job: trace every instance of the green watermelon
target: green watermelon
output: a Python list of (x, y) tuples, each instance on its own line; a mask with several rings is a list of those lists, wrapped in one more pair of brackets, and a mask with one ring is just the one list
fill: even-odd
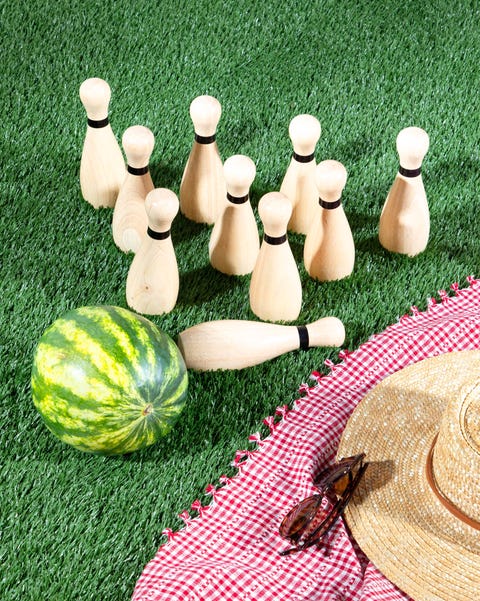
[(43, 334), (35, 350), (31, 383), (33, 401), (49, 430), (61, 440), (82, 451), (108, 455), (124, 454), (149, 446), (168, 433), (178, 418), (185, 404), (188, 381), (187, 371), (182, 355), (173, 340), (147, 319), (122, 308), (111, 306), (93, 306), (74, 309), (55, 321)]

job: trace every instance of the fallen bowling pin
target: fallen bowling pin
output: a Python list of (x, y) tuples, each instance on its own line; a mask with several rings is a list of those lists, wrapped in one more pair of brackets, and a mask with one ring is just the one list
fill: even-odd
[(79, 92), (81, 101), (87, 113), (87, 129), (84, 141), (80, 166), (80, 183), (83, 198), (96, 208), (105, 207), (114, 207), (121, 186), (126, 176), (125, 164), (122, 152), (110, 125), (108, 115), (108, 108), (111, 96), (111, 91), (107, 82), (99, 78), (91, 78), (86, 80), (81, 84)]
[(337, 347), (343, 344), (345, 337), (344, 324), (337, 318), (332, 316), (323, 318), (304, 326), (284, 325), (244, 320), (220, 320), (201, 323), (187, 329), (179, 334), (177, 342), (188, 368), (200, 371), (235, 369), (240, 369), (256, 365), (288, 352), (299, 349), (306, 349), (320, 346)]
[(157, 188), (148, 194), (145, 201), (145, 209), (148, 219), (147, 234), (134, 257), (129, 270), (126, 283), (126, 296), (128, 305), (134, 310), (143, 314), (158, 315), (170, 312), (175, 306), (179, 290), (179, 275), (176, 257), (170, 233), (171, 225), (179, 209), (179, 200), (173, 191), (163, 188)]
[(425, 250), (429, 239), (430, 221), (428, 204), (421, 174), (421, 167), (423, 159), (429, 148), (429, 136), (423, 129), (416, 127), (409, 127), (404, 129), (398, 134), (396, 142), (400, 163), (400, 167), (386, 200), (380, 217), (379, 230), (379, 240), (383, 247), (390, 251), (412, 256), (416, 255)]

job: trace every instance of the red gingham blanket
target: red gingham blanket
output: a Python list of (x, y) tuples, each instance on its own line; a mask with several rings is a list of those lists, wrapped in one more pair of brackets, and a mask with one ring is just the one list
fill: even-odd
[(221, 487), (209, 485), (205, 492), (212, 497), (209, 505), (196, 501), (191, 505), (196, 517), (184, 511), (185, 528), (178, 532), (166, 531), (169, 540), (146, 566), (137, 583), (133, 595), (133, 601), (157, 600), (208, 601), (246, 600), (265, 601), (401, 601), (410, 598), (389, 582), (361, 552), (349, 534), (343, 521), (339, 520), (323, 548), (314, 547), (283, 558), (278, 552), (290, 545), (278, 535), (279, 522), (293, 505), (314, 492), (311, 475), (334, 460), (338, 442), (347, 420), (356, 405), (370, 389), (389, 374), (428, 357), (452, 351), (480, 348), (480, 281), (469, 277), (469, 287), (462, 289), (455, 283), (450, 294), (441, 290), (439, 302), (432, 298), (425, 313), (412, 306), (412, 314), (403, 317), (380, 334), (373, 336), (355, 352), (342, 351), (339, 365), (328, 363), (330, 373), (324, 376), (314, 372), (315, 386), (303, 385), (300, 390), (303, 395), (289, 411), (286, 405), (277, 409), (277, 416), (265, 419), (272, 433), (262, 441), (257, 433), (248, 439), (257, 448), (237, 452), (234, 461), (239, 473), (233, 478), (220, 478)]

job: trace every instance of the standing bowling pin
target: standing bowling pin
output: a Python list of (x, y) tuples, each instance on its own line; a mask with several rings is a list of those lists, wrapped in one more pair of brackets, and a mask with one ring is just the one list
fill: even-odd
[(320, 281), (338, 280), (348, 276), (352, 273), (355, 260), (355, 247), (350, 227), (341, 203), (341, 196), (347, 180), (347, 172), (345, 168), (340, 162), (332, 160), (325, 160), (318, 164), (316, 171), (316, 181), (319, 198), (316, 213), (305, 240), (304, 249), (304, 262), (306, 269), (311, 277)]
[(122, 142), (127, 158), (127, 174), (118, 196), (113, 215), (112, 226), (113, 237), (117, 246), (124, 252), (137, 252), (144, 237), (147, 229), (147, 216), (145, 210), (145, 197), (154, 187), (149, 170), (149, 161), (154, 145), (154, 135), (147, 127), (137, 125), (128, 128), (123, 134)]
[(256, 365), (285, 353), (298, 349), (305, 349), (321, 346), (341, 346), (345, 338), (345, 330), (342, 322), (334, 317), (325, 317), (305, 326), (271, 324), (246, 320), (222, 320), (207, 322), (195, 325), (179, 334), (177, 343), (188, 368), (202, 371), (224, 369), (240, 369)]
[(320, 137), (321, 131), (320, 122), (313, 115), (303, 114), (293, 118), (289, 126), (289, 133), (294, 152), (284, 177), (280, 190), (291, 200), (293, 208), (292, 214), (288, 226), (288, 230), (306, 235), (312, 222), (316, 210), (318, 199), (317, 187), (315, 181), (315, 173), (316, 163), (314, 154), (316, 145)]
[(429, 209), (421, 174), (421, 167), (423, 159), (429, 148), (429, 136), (423, 129), (416, 127), (407, 127), (398, 134), (396, 142), (400, 163), (399, 170), (385, 202), (380, 218), (379, 229), (379, 241), (387, 250), (412, 256), (417, 255), (425, 249), (429, 238), (430, 222)]
[(111, 96), (111, 91), (107, 82), (99, 78), (91, 78), (84, 81), (80, 87), (80, 99), (87, 112), (87, 130), (84, 142), (80, 166), (80, 183), (83, 198), (96, 208), (114, 206), (121, 186), (126, 176), (124, 159), (119, 145), (113, 133), (108, 117), (108, 108)]
[(174, 249), (171, 238), (170, 231), (172, 222), (179, 210), (179, 201), (174, 192), (163, 188), (158, 188), (148, 193), (145, 202), (145, 209), (148, 220), (147, 236), (143, 240), (141, 245), (134, 257), (129, 270), (126, 283), (126, 296), (128, 305), (134, 310), (144, 314), (157, 315), (169, 312), (174, 308), (177, 300), (179, 288), (179, 273)]
[(224, 166), (224, 172), (227, 190), (226, 202), (212, 230), (209, 245), (209, 251), (210, 261), (213, 267), (223, 273), (230, 275), (245, 275), (252, 272), (258, 255), (260, 245), (257, 224), (249, 198), (249, 189), (255, 177), (256, 169), (254, 162), (248, 157), (243, 155), (234, 155), (226, 160)]
[(291, 215), (292, 207), (290, 200), (283, 194), (279, 192), (271, 192), (264, 195), (259, 202), (258, 211), (264, 227), (264, 236), (251, 278), (249, 295), (251, 309), (260, 319), (268, 321), (291, 321), (297, 319), (301, 309), (302, 299), (302, 287), (297, 265), (289, 244), (287, 234), (287, 225)]
[(194, 126), (195, 138), (183, 175), (180, 187), (180, 210), (188, 218), (199, 223), (213, 224), (216, 220), (223, 205), (226, 192), (223, 168), (216, 141), (216, 130), (221, 114), (221, 106), (219, 101), (212, 96), (204, 95), (194, 99), (190, 106), (190, 115)]

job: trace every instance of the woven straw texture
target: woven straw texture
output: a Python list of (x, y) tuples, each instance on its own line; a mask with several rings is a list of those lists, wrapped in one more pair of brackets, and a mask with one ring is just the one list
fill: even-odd
[(355, 500), (347, 509), (346, 518), (355, 538), (367, 555), (385, 575), (416, 599), (433, 601), (446, 600), (464, 601), (478, 598), (480, 583), (480, 532), (454, 516), (437, 498), (426, 478), (427, 459), (436, 435), (434, 473), (438, 486), (458, 508), (468, 510), (477, 521), (480, 513), (473, 514), (475, 496), (478, 505), (478, 480), (480, 468), (480, 448), (471, 448), (461, 431), (463, 409), (477, 405), (480, 394), (480, 351), (443, 354), (409, 366), (384, 380), (362, 400), (347, 424), (338, 451), (340, 455), (348, 455), (362, 449), (370, 463)]
[(480, 349), (480, 281), (468, 277), (469, 287), (461, 289), (455, 283), (450, 294), (443, 290), (439, 292), (440, 300), (429, 299), (427, 312), (420, 312), (416, 309), (380, 334), (374, 336), (354, 352), (341, 351), (338, 365), (328, 363), (330, 373), (324, 376), (314, 371), (315, 386), (301, 386), (302, 396), (291, 411), (285, 406), (277, 408), (276, 416), (265, 418), (272, 434), (263, 440), (255, 433), (249, 438), (255, 448), (237, 452), (233, 460), (239, 472), (233, 479), (219, 478), (222, 486), (208, 485), (205, 492), (212, 497), (210, 503), (197, 500), (192, 503), (192, 513), (185, 511), (181, 514), (186, 526), (178, 532), (166, 531), (167, 541), (143, 570), (133, 593), (133, 601), (157, 600), (208, 601), (248, 600), (273, 601), (284, 599), (291, 601), (398, 601), (410, 598), (390, 582), (363, 554), (341, 519), (322, 548), (312, 547), (299, 554), (281, 557), (278, 552), (289, 545), (278, 535), (278, 526), (289, 509), (303, 498), (315, 492), (313, 485), (315, 474), (335, 460), (339, 442), (348, 419), (359, 402), (381, 380), (407, 366), (432, 356), (454, 351)]
[[(452, 357), (452, 365), (442, 362), (442, 367), (450, 376), (449, 386), (451, 399), (443, 414), (439, 429), (438, 439), (435, 444), (432, 464), (436, 485), (449, 500), (464, 513), (476, 522), (480, 522), (480, 403), (480, 361), (475, 357), (461, 355), (461, 357)], [(454, 383), (461, 387), (456, 396), (452, 400)], [(458, 377), (463, 373), (465, 379), (461, 382)]]

